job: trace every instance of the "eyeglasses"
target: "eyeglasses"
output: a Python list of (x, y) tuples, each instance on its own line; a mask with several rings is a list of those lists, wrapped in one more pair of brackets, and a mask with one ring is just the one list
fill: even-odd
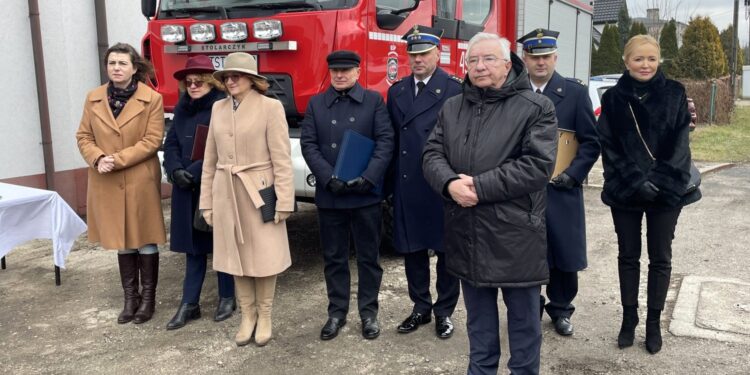
[(235, 73), (236, 74), (230, 74), (224, 75), (223, 80), (225, 82), (229, 80), (236, 83), (237, 82), (238, 82), (242, 76), (244, 75)]
[(480, 60), (484, 65), (490, 66), (494, 66), (498, 64), (502, 61), (507, 61), (507, 59), (502, 59), (496, 56), (492, 55), (487, 55), (480, 57), (471, 57), (466, 60), (468, 67), (472, 68), (477, 66)]
[(189, 88), (193, 86), (193, 84), (196, 88), (200, 88), (203, 86), (204, 82), (205, 81), (199, 80), (187, 80), (187, 78), (184, 82), (185, 87)]

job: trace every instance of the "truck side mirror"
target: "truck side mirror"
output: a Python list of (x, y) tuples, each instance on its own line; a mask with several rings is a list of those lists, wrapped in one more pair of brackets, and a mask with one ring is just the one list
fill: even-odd
[(141, 0), (141, 6), (142, 14), (147, 18), (151, 18), (155, 16), (156, 12), (156, 0)]

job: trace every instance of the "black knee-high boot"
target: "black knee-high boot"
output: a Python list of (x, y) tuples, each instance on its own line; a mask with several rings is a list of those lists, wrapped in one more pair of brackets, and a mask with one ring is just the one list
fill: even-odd
[(124, 306), (122, 311), (118, 317), (118, 323), (123, 324), (132, 321), (141, 301), (141, 297), (139, 291), (138, 253), (131, 254), (118, 254), (118, 261), (122, 287), (124, 292)]
[(657, 309), (649, 308), (647, 312), (646, 329), (646, 347), (649, 353), (655, 354), (661, 350), (662, 346), (662, 338), (660, 328), (660, 320), (661, 310)]
[(621, 349), (632, 346), (634, 341), (635, 329), (639, 321), (637, 309), (637, 304), (632, 306), (623, 306), (623, 318), (621, 328), (618, 337), (618, 347)]
[(134, 317), (133, 322), (137, 324), (143, 323), (151, 319), (155, 309), (155, 297), (158, 278), (159, 262), (159, 252), (152, 254), (139, 254), (140, 264), (140, 272), (142, 288), (142, 301)]

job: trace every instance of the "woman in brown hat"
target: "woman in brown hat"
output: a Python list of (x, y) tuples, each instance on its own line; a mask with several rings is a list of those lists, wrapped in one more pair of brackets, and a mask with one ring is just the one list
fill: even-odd
[[(89, 92), (76, 136), (80, 153), (88, 166), (87, 215), (89, 241), (100, 243), (103, 248), (118, 250), (118, 261), (125, 302), (123, 310), (118, 317), (118, 323), (142, 323), (151, 319), (155, 308), (155, 295), (158, 277), (159, 254), (157, 244), (166, 242), (160, 192), (161, 174), (157, 153), (162, 141), (164, 126), (162, 96), (145, 84), (152, 67), (129, 44), (119, 43), (109, 48), (103, 56), (110, 82)], [(139, 278), (142, 289), (139, 294)]]
[[(200, 207), (206, 222), (214, 228), (213, 268), (234, 275), (236, 295), (242, 314), (241, 323), (235, 339), (238, 346), (249, 344), (254, 332), (257, 345), (263, 346), (270, 340), (272, 332), (271, 313), (277, 276), (291, 265), (291, 261), (285, 221), (294, 209), (294, 193), (290, 146), (284, 109), (280, 102), (262, 95), (270, 88), (267, 79), (258, 74), (256, 60), (250, 54), (238, 52), (227, 55), (223, 69), (213, 75), (225, 85), (230, 97), (219, 101), (214, 105), (204, 158)], [(258, 191), (273, 186), (277, 198), (273, 220), (266, 222), (262, 218), (261, 207), (272, 202), (265, 202)]]
[[(212, 234), (200, 215), (195, 216), (200, 195), (200, 185), (203, 161), (201, 145), (205, 145), (205, 138), (210, 120), (212, 107), (215, 102), (226, 97), (223, 85), (213, 77), (214, 68), (210, 59), (202, 54), (188, 58), (185, 68), (174, 73), (174, 78), (178, 80), (182, 94), (174, 110), (173, 123), (167, 134), (164, 145), (164, 167), (173, 185), (172, 193), (170, 250), (186, 254), (186, 265), (181, 304), (175, 315), (165, 327), (169, 330), (177, 329), (186, 325), (189, 320), (198, 319), (201, 315), (199, 301), (207, 267), (207, 254), (212, 252), (213, 244)], [(217, 272), (219, 301), (214, 317), (214, 321), (223, 321), (231, 316), (236, 307), (234, 295), (234, 284), (232, 276), (222, 272)], [(194, 219), (198, 220), (194, 226)]]

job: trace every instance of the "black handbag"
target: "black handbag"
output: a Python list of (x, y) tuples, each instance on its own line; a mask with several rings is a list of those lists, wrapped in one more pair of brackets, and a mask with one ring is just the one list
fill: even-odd
[(697, 190), (701, 183), (701, 175), (700, 171), (692, 160), (691, 161), (690, 172), (690, 176), (689, 181), (686, 188), (685, 195), (689, 194)]
[(205, 220), (200, 210), (201, 209), (196, 208), (194, 215), (193, 222), (193, 228), (199, 231), (206, 232), (212, 232), (212, 228)]
[[(277, 194), (276, 196), (274, 184), (265, 188), (258, 190), (259, 195), (260, 195), (264, 203), (264, 205), (260, 207), (260, 211), (262, 219), (264, 223), (274, 221), (276, 210)], [(295, 200), (293, 211), (296, 212), (297, 210), (297, 204)]]
[[(697, 190), (701, 183), (701, 175), (700, 171), (691, 159), (690, 172), (690, 176), (683, 195), (687, 195)], [(634, 121), (637, 132), (648, 154), (652, 161), (656, 162), (656, 159), (652, 153), (641, 133), (639, 125), (631, 105), (628, 103), (629, 108)]]

